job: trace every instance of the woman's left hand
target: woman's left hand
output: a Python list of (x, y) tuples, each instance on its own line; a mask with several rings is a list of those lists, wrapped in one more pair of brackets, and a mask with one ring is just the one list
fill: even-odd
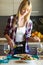
[(32, 37), (28, 38), (28, 42), (40, 42), (41, 41), (40, 38), (39, 38), (35, 36), (36, 37)]
[(34, 39), (35, 40), (38, 42), (40, 42), (41, 41), (39, 37), (35, 36)]

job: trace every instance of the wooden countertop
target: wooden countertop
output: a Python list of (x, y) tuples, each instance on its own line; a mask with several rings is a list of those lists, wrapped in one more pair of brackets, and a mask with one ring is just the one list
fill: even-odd
[[(0, 42), (7, 42), (7, 39), (5, 38), (0, 38)], [(27, 44), (35, 44), (42, 43), (43, 45), (43, 42), (30, 42)]]
[(7, 42), (7, 39), (5, 38), (0, 38), (0, 42)]

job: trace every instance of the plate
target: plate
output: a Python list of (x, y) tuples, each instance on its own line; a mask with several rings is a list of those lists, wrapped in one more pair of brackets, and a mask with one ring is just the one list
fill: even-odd
[(20, 60), (33, 60), (34, 59), (31, 55), (27, 54), (18, 54), (14, 55), (14, 57), (18, 57), (22, 59)]
[(19, 58), (21, 58), (23, 57), (19, 55), (21, 54), (16, 54), (12, 56)]

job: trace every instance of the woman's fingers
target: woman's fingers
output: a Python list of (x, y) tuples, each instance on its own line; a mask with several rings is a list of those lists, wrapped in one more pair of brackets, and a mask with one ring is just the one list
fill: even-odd
[(39, 37), (35, 36), (34, 39), (39, 42), (41, 41)]
[(11, 41), (8, 41), (8, 45), (9, 44), (12, 49), (13, 47), (13, 45)]

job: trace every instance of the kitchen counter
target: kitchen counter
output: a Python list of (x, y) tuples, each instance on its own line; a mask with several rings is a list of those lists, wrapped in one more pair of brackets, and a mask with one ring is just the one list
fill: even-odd
[(9, 63), (5, 63), (1, 64), (0, 65), (43, 65), (43, 60), (31, 60), (26, 63), (18, 63), (16, 62), (15, 64), (15, 60), (10, 60)]
[[(5, 38), (0, 38), (0, 42), (7, 42), (7, 39)], [(27, 44), (39, 44), (39, 43), (43, 44), (43, 42), (30, 42)]]
[(2, 43), (7, 42), (7, 39), (5, 38), (0, 38), (0, 42), (4, 42)]

